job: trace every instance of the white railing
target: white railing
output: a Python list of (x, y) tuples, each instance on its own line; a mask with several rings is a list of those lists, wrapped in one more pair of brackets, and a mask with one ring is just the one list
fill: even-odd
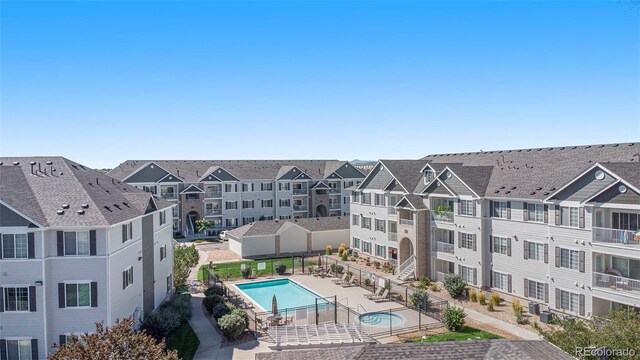
[(220, 191), (208, 191), (205, 193), (205, 197), (208, 198), (218, 198), (222, 197), (222, 192)]
[(454, 252), (454, 245), (452, 244), (437, 241), (433, 241), (435, 242), (432, 242), (432, 252), (441, 252), (453, 254)]
[(397, 212), (396, 208), (392, 206), (388, 206), (388, 214), (393, 215), (395, 215)]
[(331, 188), (330, 191), (331, 194), (340, 194), (342, 190), (341, 188)]
[(304, 211), (308, 210), (308, 209), (307, 205), (294, 205), (293, 208), (294, 211)]
[(615, 229), (609, 228), (593, 227), (593, 241), (598, 242), (615, 244), (626, 245), (640, 245), (640, 231), (634, 231)]
[(403, 225), (412, 226), (414, 225), (414, 221), (411, 219), (400, 219), (400, 224)]
[(211, 216), (220, 215), (222, 214), (222, 210), (220, 209), (215, 209), (211, 210), (205, 210), (205, 216)]
[(397, 233), (388, 232), (389, 237), (388, 235), (388, 241), (396, 242), (397, 240)]
[(628, 278), (612, 275), (600, 273), (593, 273), (593, 285), (594, 287), (611, 289), (612, 290), (630, 292), (638, 292), (638, 296), (640, 296), (640, 280)]
[(341, 203), (337, 202), (336, 202), (331, 203), (330, 201), (329, 206), (329, 208), (332, 209), (340, 209), (341, 207)]
[(415, 263), (415, 259), (416, 259), (415, 255), (412, 255), (404, 262), (400, 265), (398, 272), (398, 274), (400, 274), (406, 269), (410, 266)]
[(453, 212), (439, 212), (441, 213), (432, 212), (433, 218), (436, 221), (449, 222), (453, 222), (454, 220), (454, 216)]
[(177, 194), (174, 192), (161, 192), (161, 197), (165, 199), (173, 199), (177, 198)]
[(307, 188), (301, 189), (295, 189), (294, 187), (293, 191), (293, 195), (307, 195), (308, 193), (308, 192)]
[(395, 268), (396, 266), (397, 268), (398, 263), (397, 259), (393, 259), (389, 258), (388, 260), (389, 264)]

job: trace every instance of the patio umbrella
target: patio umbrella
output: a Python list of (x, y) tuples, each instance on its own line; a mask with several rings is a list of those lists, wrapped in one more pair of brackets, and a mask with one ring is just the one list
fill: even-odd
[(278, 313), (277, 299), (275, 294), (274, 293), (272, 300), (272, 313), (273, 315), (277, 315)]
[(318, 262), (317, 266), (321, 266), (322, 264), (322, 256), (320, 252), (318, 255)]

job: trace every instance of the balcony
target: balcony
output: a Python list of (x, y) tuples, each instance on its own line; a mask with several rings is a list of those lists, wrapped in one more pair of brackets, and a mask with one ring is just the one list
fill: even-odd
[(217, 216), (222, 215), (222, 210), (220, 209), (206, 209), (205, 212), (205, 216)]
[(593, 241), (596, 243), (604, 243), (616, 245), (627, 246), (640, 246), (640, 231), (634, 231), (615, 229), (607, 228), (593, 227)]
[(222, 192), (220, 191), (207, 191), (205, 194), (205, 198), (221, 198), (222, 196)]
[(308, 189), (306, 188), (302, 188), (298, 189), (294, 188), (293, 191), (293, 195), (307, 195), (308, 193)]
[(308, 210), (308, 206), (306, 205), (295, 205), (294, 203), (293, 208), (293, 210), (296, 211), (306, 211)]
[(397, 233), (391, 232), (389, 232), (388, 235), (388, 241), (395, 242), (397, 241)]
[(412, 226), (414, 225), (414, 220), (410, 219), (400, 219), (400, 223), (401, 225)]
[(161, 192), (161, 197), (164, 199), (177, 199), (177, 194), (174, 192)]
[(397, 213), (397, 209), (396, 211), (395, 207), (389, 206), (388, 209), (388, 214), (391, 215), (395, 215)]
[(330, 194), (341, 194), (342, 189), (340, 188), (331, 188), (330, 190)]
[(453, 222), (454, 220), (454, 216), (453, 212), (446, 211), (444, 212), (432, 212), (432, 217), (434, 221), (447, 222)]
[(436, 252), (454, 254), (454, 246), (453, 244), (436, 241), (432, 243), (432, 252)]
[(330, 202), (329, 205), (329, 209), (332, 210), (337, 210), (341, 209), (341, 203), (337, 202)]
[(612, 275), (600, 273), (593, 273), (593, 286), (597, 288), (601, 288), (615, 291), (619, 291), (627, 293), (634, 293), (635, 296), (640, 296), (640, 280), (636, 279), (627, 278), (619, 276)]

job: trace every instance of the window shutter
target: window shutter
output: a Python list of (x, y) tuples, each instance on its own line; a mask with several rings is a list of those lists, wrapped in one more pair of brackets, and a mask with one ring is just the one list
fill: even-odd
[(555, 307), (558, 309), (562, 308), (561, 307), (561, 300), (560, 289), (556, 288), (555, 291)]
[(61, 346), (65, 344), (66, 342), (66, 337), (67, 339), (66, 335), (59, 335), (59, 344), (57, 345)]
[(133, 224), (134, 223), (130, 222), (127, 227), (128, 231), (128, 240), (134, 239), (133, 238)]
[(493, 288), (493, 272), (494, 271), (490, 270), (490, 287)]
[(457, 199), (457, 214), (460, 215), (461, 215), (461, 209), (462, 205), (461, 204), (461, 200), (459, 199)]
[(511, 219), (511, 202), (509, 201), (507, 201), (507, 219)]
[(555, 215), (555, 225), (560, 225), (560, 217), (561, 219), (560, 207), (559, 205), (555, 205), (555, 211), (554, 209)]
[(493, 236), (490, 235), (489, 238), (489, 250), (491, 254), (493, 251)]
[(476, 214), (476, 203), (473, 199), (472, 201), (472, 214), (475, 218)]
[(6, 346), (6, 340), (2, 339), (0, 339), (0, 360), (7, 360), (8, 358)]
[(65, 300), (65, 284), (63, 283), (58, 283), (58, 294), (59, 304), (59, 308), (65, 308), (66, 303)]
[(546, 203), (544, 206), (544, 223), (548, 223), (549, 222), (548, 219), (548, 206)]
[(37, 311), (36, 304), (36, 287), (34, 286), (29, 286), (29, 311), (31, 312), (35, 312)]
[(473, 271), (473, 284), (476, 285), (477, 285), (477, 268), (474, 268)]
[(512, 293), (512, 275), (510, 274), (508, 274), (508, 292)]
[(524, 297), (529, 297), (529, 288), (528, 290), (529, 284), (529, 280), (526, 278), (524, 278), (524, 293), (523, 291)]
[(555, 267), (560, 267), (561, 261), (561, 248), (556, 246), (555, 249)]
[(122, 227), (122, 243), (126, 242), (127, 238), (127, 228), (126, 224), (123, 224)]
[(458, 248), (461, 248), (462, 246), (462, 240), (461, 242), (462, 237), (462, 233), (460, 232), (458, 232)]
[(57, 256), (64, 256), (64, 236), (63, 231), (57, 231)]
[(489, 202), (489, 216), (487, 217), (493, 217), (493, 202), (491, 199)]
[(584, 273), (585, 271), (585, 251), (580, 251), (579, 254), (579, 271)]
[(524, 221), (528, 221), (529, 220), (528, 215), (528, 205), (525, 201), (523, 204), (523, 219)]
[(585, 226), (585, 211), (584, 207), (580, 207), (579, 210), (579, 226), (580, 228), (584, 228)]
[(458, 275), (462, 276), (462, 265), (458, 265)]
[(31, 339), (31, 346), (32, 356), (32, 360), (39, 360), (38, 349), (38, 343), (37, 339)]
[(0, 287), (0, 312), (4, 312), (4, 301), (3, 297), (4, 295), (4, 291), (3, 287)]
[(96, 254), (96, 230), (91, 230), (90, 233), (90, 254), (91, 256), (95, 256)]
[(97, 282), (91, 282), (91, 307), (98, 307), (98, 305)]
[(547, 265), (549, 260), (548, 257), (548, 252), (549, 246), (548, 244), (544, 244), (544, 261)]
[(2, 240), (2, 235), (0, 232), (0, 259), (4, 258), (3, 257), (2, 252), (3, 247)]
[(472, 241), (473, 251), (477, 251), (477, 235), (475, 234), (472, 235), (473, 237)]
[(31, 232), (27, 234), (28, 238), (28, 258), (32, 259), (35, 258), (34, 234), (35, 233)]
[(512, 240), (511, 238), (507, 238), (507, 256), (511, 256), (512, 252), (511, 251), (511, 244)]
[(528, 259), (528, 242), (529, 241), (525, 240), (523, 242), (523, 255), (524, 259)]
[(544, 288), (545, 296), (544, 294), (545, 302), (545, 303), (549, 304), (549, 284), (547, 283), (545, 283)]
[(585, 295), (581, 294), (579, 296), (579, 313), (581, 316), (585, 316)]
[(122, 288), (123, 290), (126, 289), (127, 273), (128, 272), (124, 271), (122, 273)]

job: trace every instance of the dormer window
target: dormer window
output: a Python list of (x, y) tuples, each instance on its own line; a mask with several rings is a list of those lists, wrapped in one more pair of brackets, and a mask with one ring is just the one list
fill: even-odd
[(427, 184), (432, 181), (435, 177), (435, 174), (433, 170), (429, 169), (425, 169), (423, 173), (424, 184), (426, 185)]

